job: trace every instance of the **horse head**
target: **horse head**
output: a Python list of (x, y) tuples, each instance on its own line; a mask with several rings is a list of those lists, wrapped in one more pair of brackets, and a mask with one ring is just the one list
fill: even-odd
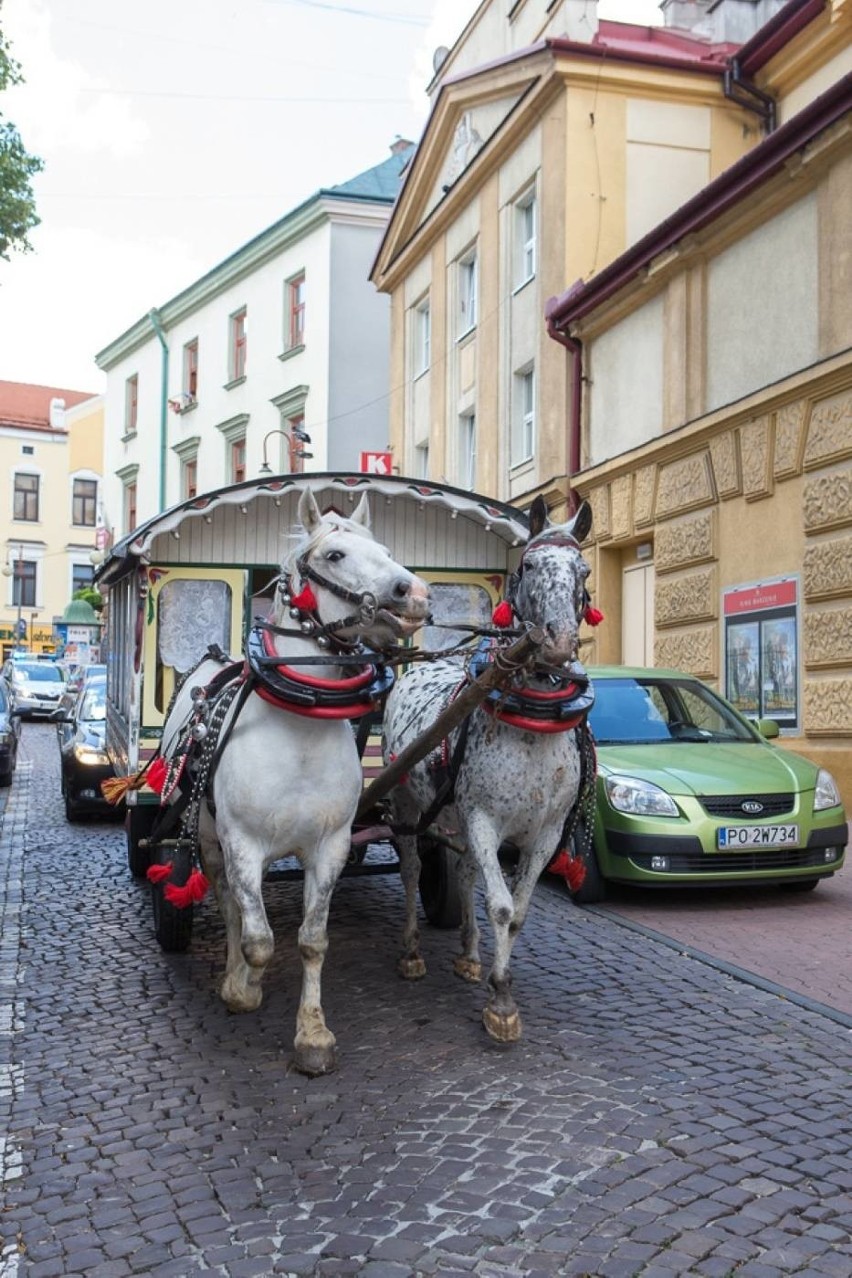
[(591, 507), (584, 500), (573, 518), (564, 524), (552, 524), (549, 519), (545, 500), (539, 495), (530, 509), (530, 535), (522, 554), (518, 569), (511, 579), (509, 597), (516, 617), (523, 622), (539, 627), (544, 632), (545, 640), (540, 651), (540, 664), (550, 667), (558, 667), (576, 661), (579, 647), (579, 628), (588, 600), (585, 582), (591, 570), (580, 549), (580, 544), (589, 534), (592, 523)]
[(290, 579), (293, 603), (301, 596), (310, 599), (309, 609), (320, 623), (320, 630), (340, 640), (362, 639), (377, 650), (390, 647), (413, 633), (427, 618), (430, 595), (427, 584), (392, 558), (387, 548), (376, 542), (371, 531), (368, 500), (365, 493), (349, 518), (332, 511), (323, 515), (311, 490), (306, 488), (299, 500), (298, 516), (306, 535), (282, 566)]

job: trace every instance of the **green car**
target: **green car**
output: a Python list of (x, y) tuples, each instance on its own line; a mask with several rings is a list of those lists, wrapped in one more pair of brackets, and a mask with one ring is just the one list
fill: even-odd
[(597, 696), (590, 720), (597, 747), (598, 771), (596, 815), (591, 839), (580, 829), (574, 843), (586, 863), (585, 880), (573, 897), (582, 904), (602, 900), (608, 881), (639, 885), (717, 885), (776, 883), (805, 892), (833, 874), (843, 863), (848, 830), (838, 788), (829, 772), (766, 739), (779, 735), (774, 720), (749, 721), (698, 679), (678, 671), (611, 666), (589, 669)]

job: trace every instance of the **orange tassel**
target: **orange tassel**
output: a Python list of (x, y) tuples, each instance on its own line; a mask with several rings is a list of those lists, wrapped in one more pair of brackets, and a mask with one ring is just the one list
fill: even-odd
[(174, 867), (172, 862), (163, 865), (157, 864), (151, 865), (146, 872), (146, 876), (149, 881), (154, 884), (162, 882), (170, 877)]
[(117, 805), (131, 788), (135, 777), (115, 777), (106, 779), (100, 783), (101, 792), (106, 801), (112, 805)]
[(185, 885), (179, 886), (167, 882), (164, 888), (164, 897), (171, 904), (177, 908), (185, 908), (194, 903), (201, 902), (209, 887), (209, 883), (205, 875), (199, 870), (193, 870), (189, 876)]

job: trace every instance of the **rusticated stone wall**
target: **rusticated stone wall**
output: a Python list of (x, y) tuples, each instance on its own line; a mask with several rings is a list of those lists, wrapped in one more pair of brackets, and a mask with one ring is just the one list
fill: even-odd
[[(716, 429), (695, 434), (691, 448), (685, 436), (661, 436), (655, 455), (644, 454), (640, 467), (590, 480), (589, 496), (595, 513), (594, 537), (596, 557), (641, 543), (653, 542), (655, 575), (655, 664), (685, 669), (723, 686), (721, 595), (723, 586), (782, 576), (798, 577), (801, 626), (802, 748), (817, 758), (821, 744), (834, 751), (830, 765), (845, 776), (846, 793), (852, 793), (852, 386), (831, 387), (772, 404), (745, 420), (732, 416), (718, 422)], [(738, 557), (747, 537), (759, 538), (757, 549), (750, 545), (750, 565), (759, 556), (761, 571), (745, 573)], [(619, 574), (610, 568), (600, 579), (612, 591), (620, 589)], [(620, 614), (620, 600), (609, 599), (611, 613)], [(790, 562), (791, 545), (798, 546), (797, 562)], [(595, 598), (606, 614), (608, 599)]]

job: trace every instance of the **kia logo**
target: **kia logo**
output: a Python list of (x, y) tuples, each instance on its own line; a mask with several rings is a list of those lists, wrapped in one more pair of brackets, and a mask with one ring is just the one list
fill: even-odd
[(757, 814), (763, 811), (764, 805), (757, 801), (745, 801), (741, 804), (741, 808), (744, 813), (751, 814)]

